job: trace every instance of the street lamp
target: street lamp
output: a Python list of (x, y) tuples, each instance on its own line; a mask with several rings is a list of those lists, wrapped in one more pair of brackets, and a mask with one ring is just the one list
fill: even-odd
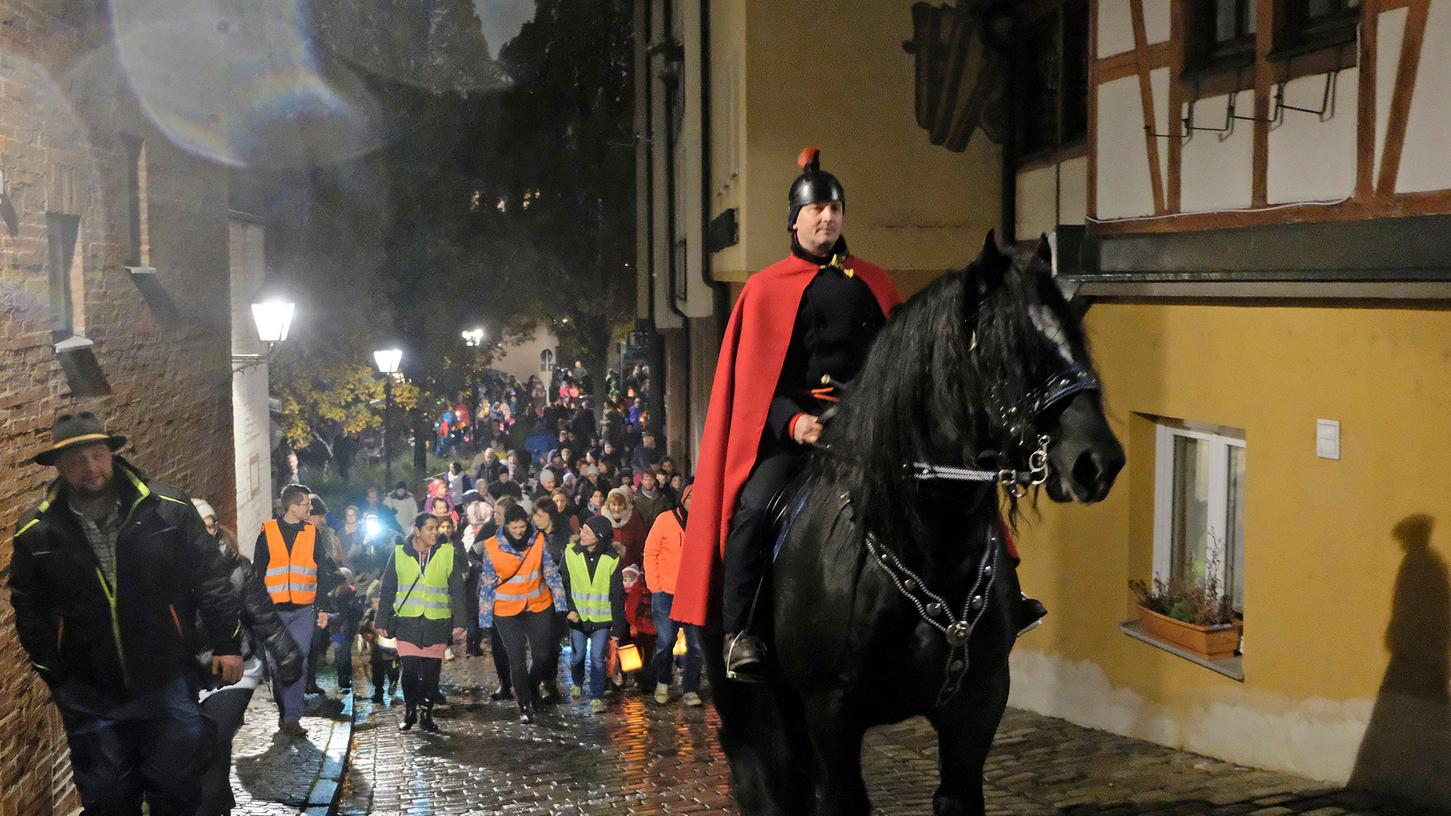
[(483, 328), (476, 327), (476, 328), (465, 330), (460, 334), (468, 347), (479, 347), (484, 340), (485, 332)]
[(269, 296), (251, 304), (251, 308), (258, 339), (267, 346), (264, 354), (232, 354), (232, 361), (237, 371), (268, 362), (274, 352), (276, 345), (286, 340), (295, 312), (295, 303), (278, 296)]
[(401, 362), (402, 350), (397, 348), (375, 350), (374, 357), (378, 369), (385, 377), (385, 413), (383, 423), (383, 452), (385, 460), (385, 482), (390, 491), (392, 486), (391, 453), (389, 443), (389, 420), (391, 416), (392, 400), (392, 382), (398, 371)]

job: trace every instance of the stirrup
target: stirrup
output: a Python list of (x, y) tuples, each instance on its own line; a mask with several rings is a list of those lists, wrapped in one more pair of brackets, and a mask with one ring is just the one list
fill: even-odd
[[(727, 679), (738, 682), (749, 683), (761, 683), (766, 680), (763, 661), (757, 661), (751, 665), (758, 666), (762, 670), (758, 673), (749, 671), (743, 673), (730, 668), (736, 647), (745, 632), (740, 632), (732, 639), (730, 647), (727, 651), (725, 658), (726, 674)], [(761, 649), (765, 648), (763, 643)]]

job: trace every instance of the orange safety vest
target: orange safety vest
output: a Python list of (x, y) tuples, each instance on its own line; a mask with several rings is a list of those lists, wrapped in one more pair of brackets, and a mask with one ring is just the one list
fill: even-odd
[(501, 549), (501, 533), (486, 540), (486, 549), (492, 563), (497, 579), (502, 580), (495, 590), (494, 603), (494, 615), (508, 617), (519, 615), (525, 611), (538, 612), (550, 609), (553, 605), (552, 594), (544, 581), (542, 568), (544, 549), (544, 538), (542, 534), (538, 535), (523, 557), (507, 553)]
[(268, 547), (268, 566), (264, 580), (273, 603), (285, 603), (305, 605), (314, 603), (317, 589), (317, 566), (315, 555), (316, 528), (307, 522), (295, 538), (291, 554), (287, 549), (279, 524), (274, 518), (263, 523), (263, 530)]

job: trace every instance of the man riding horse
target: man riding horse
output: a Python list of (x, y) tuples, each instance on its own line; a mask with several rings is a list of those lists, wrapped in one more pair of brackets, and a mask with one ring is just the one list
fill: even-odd
[[(807, 147), (797, 160), (803, 171), (789, 187), (787, 227), (792, 236), (789, 256), (751, 276), (732, 312), (720, 353), (704, 432), (672, 616), (695, 625), (718, 625), (726, 634), (723, 647), (727, 677), (752, 683), (764, 677), (766, 648), (757, 616), (769, 595), (762, 590), (771, 562), (773, 501), (799, 469), (807, 449), (821, 437), (823, 416), (860, 369), (873, 339), (902, 298), (882, 268), (850, 254), (842, 232), (846, 198), (840, 181), (820, 168), (819, 150)], [(1046, 613), (1041, 604), (1025, 597), (1017, 617), (1023, 629), (1030, 628)], [(918, 417), (900, 417), (905, 422), (923, 421)], [(720, 609), (711, 607), (717, 591)]]

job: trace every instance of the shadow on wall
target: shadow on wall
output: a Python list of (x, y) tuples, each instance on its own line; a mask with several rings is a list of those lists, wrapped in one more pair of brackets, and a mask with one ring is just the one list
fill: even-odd
[(1387, 791), (1418, 800), (1451, 807), (1451, 580), (1445, 559), (1429, 546), (1435, 519), (1420, 514), (1404, 518), (1392, 531), (1405, 553), (1395, 581), (1392, 615), (1385, 639), (1391, 657), (1350, 779), (1350, 787)]

